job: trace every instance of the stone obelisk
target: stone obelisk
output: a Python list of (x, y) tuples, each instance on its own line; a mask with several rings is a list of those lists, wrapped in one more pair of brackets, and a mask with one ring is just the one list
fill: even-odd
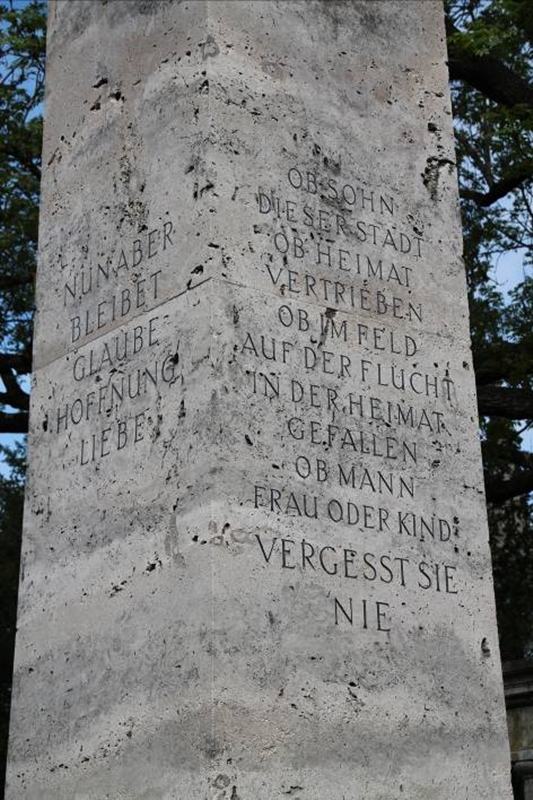
[(44, 167), (28, 481), (7, 800), (418, 800), (509, 798), (508, 757), (484, 499), (447, 76), (442, 4), (437, 0), (51, 0), (50, 8)]

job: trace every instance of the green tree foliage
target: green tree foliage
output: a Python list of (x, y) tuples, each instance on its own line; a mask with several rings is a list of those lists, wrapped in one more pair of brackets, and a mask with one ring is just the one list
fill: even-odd
[[(45, 34), (45, 3), (40, 0), (22, 3), (0, 1), (0, 377), (3, 389), (0, 393), (0, 432), (24, 432), (27, 428), (28, 401), (27, 376), (31, 369), (31, 345), (33, 306), (33, 289), (36, 260), (42, 129), (41, 105), (43, 98)], [(12, 661), (15, 629), (24, 479), (24, 447), (20, 444), (10, 449), (0, 448), (9, 477), (0, 473), (0, 795), (3, 789), (11, 690)]]
[[(533, 546), (532, 509), (527, 497), (533, 488), (533, 454), (524, 452), (518, 432), (532, 426), (533, 416), (533, 185), (533, 15), (530, 0), (450, 0), (446, 3), (448, 44), (465, 246), (465, 260), (470, 296), (472, 337), (482, 435), (486, 487), (502, 655), (505, 659), (519, 658), (533, 650)], [(505, 300), (491, 276), (494, 261), (511, 252), (522, 266), (523, 279)]]
[(19, 378), (31, 370), (31, 348), (33, 293), (37, 243), (42, 129), (41, 107), (44, 88), (45, 4), (40, 0), (24, 3), (11, 1), (7, 4), (0, 2), (0, 287), (0, 377), (5, 390), (0, 395), (0, 432), (24, 432), (27, 428), (28, 396)]

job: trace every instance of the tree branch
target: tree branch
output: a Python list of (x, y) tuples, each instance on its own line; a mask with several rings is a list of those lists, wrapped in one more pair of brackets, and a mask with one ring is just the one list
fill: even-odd
[(460, 194), (463, 199), (472, 200), (479, 206), (484, 208), (489, 206), (506, 196), (510, 192), (518, 188), (522, 187), (525, 182), (532, 179), (533, 175), (533, 165), (528, 165), (521, 170), (498, 181), (492, 185), (488, 192), (484, 193), (466, 189), (461, 189)]
[(18, 161), (20, 165), (26, 169), (39, 181), (41, 180), (41, 170), (33, 161), (33, 160), (12, 143), (3, 143), (0, 147), (5, 153)]
[(499, 60), (489, 55), (476, 55), (469, 50), (464, 38), (451, 19), (447, 16), (446, 25), (448, 41), (449, 65), (450, 79), (455, 80), (461, 80), (466, 82), (490, 99), (499, 104), (509, 107), (513, 107), (518, 105), (533, 106), (533, 86)]
[[(514, 450), (510, 449), (505, 451), (505, 465), (508, 469), (512, 464), (523, 470), (529, 470), (533, 471), (533, 452), (521, 450)], [(490, 443), (486, 441), (482, 441), (481, 446), (484, 463), (489, 458), (488, 451), (490, 448)]]
[(34, 280), (34, 275), (32, 274), (23, 276), (9, 275), (0, 276), (0, 291), (1, 291), (32, 283)]
[(28, 429), (28, 413), (22, 412), (11, 414), (3, 412), (0, 412), (0, 433), (15, 433), (13, 434), (27, 433)]
[(514, 388), (490, 385), (483, 385), (478, 387), (478, 411), (481, 416), (496, 416), (514, 420), (519, 419), (533, 419), (533, 393), (527, 390)]
[(525, 374), (533, 373), (533, 344), (530, 338), (518, 342), (511, 342), (503, 341), (494, 343), (481, 349), (475, 349), (473, 354), (476, 382), (478, 387), (504, 380), (509, 380), (516, 374), (518, 365)]
[(27, 374), (31, 372), (31, 355), (22, 353), (20, 354), (12, 353), (0, 353), (0, 373), (10, 369), (14, 370), (19, 374)]
[(525, 471), (520, 471), (507, 480), (493, 479), (485, 476), (485, 483), (486, 497), (488, 502), (498, 505), (503, 503), (510, 499), (526, 494), (533, 491), (533, 469)]
[(27, 411), (29, 408), (29, 395), (22, 390), (11, 370), (8, 370), (0, 373), (0, 377), (6, 389), (6, 393), (0, 393), (0, 403), (8, 405), (14, 408)]

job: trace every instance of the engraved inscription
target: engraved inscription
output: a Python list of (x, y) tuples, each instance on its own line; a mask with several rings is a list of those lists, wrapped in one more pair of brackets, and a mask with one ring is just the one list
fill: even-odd
[[(63, 306), (68, 316), (69, 342), (74, 349), (67, 357), (72, 383), (77, 388), (74, 397), (59, 401), (46, 412), (43, 427), (53, 437), (61, 436), (68, 445), (69, 466), (85, 467), (100, 462), (113, 454), (132, 448), (154, 433), (154, 404), (162, 393), (176, 387), (180, 374), (179, 340), (162, 343), (160, 336), (163, 321), (157, 313), (149, 317), (146, 312), (158, 305), (164, 274), (157, 260), (173, 247), (175, 234), (173, 222), (168, 220), (157, 227), (147, 228), (132, 239), (117, 242), (110, 253), (93, 259), (86, 253), (82, 253), (82, 264), (60, 260), (60, 268), (69, 274), (63, 285)], [(120, 277), (127, 272), (130, 282), (128, 286), (119, 285)], [(75, 454), (73, 462), (70, 448), (75, 444)], [(135, 321), (142, 314), (142, 321)]]
[[(257, 187), (254, 231), (264, 234), (268, 249), (260, 256), (266, 287), (280, 297), (259, 316), (247, 314), (245, 306), (232, 308), (236, 335), (233, 359), (242, 375), (234, 389), (264, 416), (273, 435), (262, 457), (261, 477), (250, 478), (245, 498), (255, 512), (302, 525), (302, 536), (257, 534), (247, 541), (268, 569), (324, 574), (334, 579), (388, 588), (389, 594), (353, 596), (339, 585), (329, 593), (330, 616), (336, 628), (350, 625), (385, 634), (393, 628), (398, 598), (389, 591), (412, 592), (431, 592), (455, 599), (460, 587), (460, 557), (464, 550), (461, 520), (449, 505), (442, 507), (435, 486), (441, 465), (453, 459), (456, 421), (461, 412), (456, 369), (434, 346), (430, 352), (425, 332), (427, 313), (419, 294), (424, 285), (425, 256), (429, 247), (422, 221), (402, 212), (401, 202), (393, 195), (363, 185), (349, 177), (326, 175), (296, 164), (287, 170), (282, 188)], [(54, 404), (45, 417), (50, 435), (66, 437), (76, 448), (75, 464), (83, 469), (152, 438), (160, 393), (178, 390), (182, 383), (179, 339), (161, 341), (161, 318), (156, 311), (165, 277), (159, 258), (173, 247), (176, 233), (170, 220), (114, 246), (111, 254), (70, 266), (62, 291), (73, 351), (68, 357), (76, 396)], [(332, 530), (345, 544), (326, 542)], [(347, 542), (354, 536), (361, 536), (365, 545)], [(120, 277), (127, 273), (131, 283), (121, 286)]]
[[(440, 508), (438, 493), (439, 467), (450, 463), (457, 448), (455, 422), (461, 414), (457, 371), (441, 353), (436, 340), (429, 351), (427, 336), (422, 336), (428, 316), (418, 292), (424, 287), (425, 257), (429, 246), (423, 221), (403, 212), (401, 203), (394, 195), (370, 188), (338, 173), (336, 178), (296, 164), (287, 170), (282, 188), (257, 187), (255, 231), (264, 233), (270, 245), (261, 258), (267, 282), (283, 299), (260, 324), (235, 311), (240, 320), (236, 359), (240, 362), (249, 399), (272, 421), (277, 432), (271, 454), (276, 470), (264, 467), (265, 479), (251, 483), (249, 501), (260, 513), (316, 526), (340, 530), (342, 539), (360, 534), (379, 548), (318, 543), (309, 530), (304, 538), (256, 534), (257, 553), (268, 568), (300, 571), (304, 577), (319, 571), (337, 579), (394, 587), (409, 594), (431, 592), (454, 599), (460, 590), (460, 556), (464, 552), (461, 522), (452, 507)], [(335, 626), (355, 626), (384, 633), (390, 631), (395, 619), (394, 596), (356, 599), (340, 589), (332, 590), (330, 610)]]

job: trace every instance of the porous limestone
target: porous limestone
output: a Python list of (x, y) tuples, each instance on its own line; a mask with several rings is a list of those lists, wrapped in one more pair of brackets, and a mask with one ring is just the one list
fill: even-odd
[(437, 0), (188, 0), (51, 0), (43, 184), (28, 480), (7, 800), (430, 800), (510, 798), (509, 765), (479, 444), (441, 3)]

